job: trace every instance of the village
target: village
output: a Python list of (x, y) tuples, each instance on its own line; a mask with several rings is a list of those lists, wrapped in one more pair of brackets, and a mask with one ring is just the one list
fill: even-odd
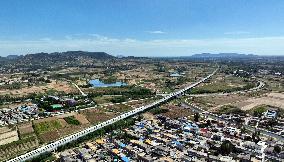
[(94, 140), (91, 140), (75, 148), (65, 150), (64, 152), (55, 153), (57, 158), (64, 162), (71, 161), (122, 161), (126, 162), (131, 161), (143, 161), (147, 162), (156, 161), (168, 161), (166, 162), (176, 161), (262, 161), (264, 157), (268, 161), (281, 161), (284, 157), (284, 153), (280, 151), (284, 143), (256, 133), (251, 134), (245, 130), (241, 129), (234, 123), (223, 120), (216, 120), (205, 115), (199, 117), (204, 119), (200, 121), (198, 116), (193, 115), (194, 122), (185, 117), (174, 120), (162, 115), (153, 115), (147, 112), (141, 121), (136, 121), (133, 126), (104, 135)]

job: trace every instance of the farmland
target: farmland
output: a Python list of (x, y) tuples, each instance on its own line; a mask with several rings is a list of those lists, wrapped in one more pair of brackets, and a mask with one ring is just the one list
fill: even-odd
[(37, 123), (33, 126), (35, 127), (35, 131), (39, 134), (42, 134), (47, 132), (57, 130), (55, 129), (60, 129), (62, 127), (59, 121), (51, 120), (53, 121), (46, 121), (39, 123)]
[(190, 92), (193, 94), (212, 93), (218, 93), (222, 92), (223, 93), (227, 93), (236, 91), (247, 90), (256, 86), (256, 85), (255, 81), (242, 78), (228, 75), (223, 74), (219, 74), (211, 79), (210, 83), (205, 83), (196, 88), (195, 88)]

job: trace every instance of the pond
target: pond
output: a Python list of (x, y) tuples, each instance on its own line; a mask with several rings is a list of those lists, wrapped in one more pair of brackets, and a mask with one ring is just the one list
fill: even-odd
[(128, 83), (121, 82), (109, 83), (105, 83), (99, 80), (100, 79), (96, 79), (94, 80), (90, 80), (89, 83), (94, 87), (113, 87), (126, 86), (127, 84)]

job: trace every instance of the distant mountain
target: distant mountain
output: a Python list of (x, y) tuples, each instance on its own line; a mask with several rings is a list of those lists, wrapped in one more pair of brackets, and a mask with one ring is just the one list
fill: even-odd
[(43, 59), (43, 58), (45, 59), (50, 58), (48, 59), (57, 58), (74, 58), (83, 57), (87, 57), (95, 59), (111, 59), (115, 57), (104, 52), (96, 52), (78, 51), (68, 51), (66, 52), (62, 52), (46, 53), (42, 53), (28, 54), (24, 56), (24, 58), (28, 58)]
[(20, 71), (26, 72), (40, 70), (57, 70), (62, 68), (63, 67), (96, 67), (101, 65), (96, 65), (97, 62), (102, 63), (107, 62), (107, 60), (113, 60), (117, 58), (104, 52), (97, 52), (75, 51), (68, 51), (66, 52), (43, 53), (28, 54), (26, 55), (14, 56), (4, 57), (0, 57), (0, 68), (4, 67), (8, 69), (15, 66), (15, 70)]
[(70, 66), (70, 67), (82, 65), (87, 66), (91, 64), (92, 64), (92, 60), (105, 60), (117, 58), (104, 52), (96, 52), (76, 51), (69, 51), (65, 52), (43, 53), (28, 54), (23, 56), (23, 55), (19, 56), (14, 59), (7, 59), (5, 56), (4, 59), (6, 59), (1, 61), (3, 62), (12, 64), (22, 69), (28, 69), (32, 70), (39, 69), (43, 69), (66, 66)]
[(8, 59), (16, 59), (21, 56), (18, 55), (9, 55), (5, 57)]
[(237, 58), (252, 57), (257, 57), (257, 55), (250, 54), (246, 54), (230, 53), (223, 53), (215, 54), (207, 53), (204, 53), (200, 54), (195, 54), (190, 57), (195, 58)]
[(124, 58), (126, 56), (122, 55), (118, 55), (115, 57), (120, 58)]

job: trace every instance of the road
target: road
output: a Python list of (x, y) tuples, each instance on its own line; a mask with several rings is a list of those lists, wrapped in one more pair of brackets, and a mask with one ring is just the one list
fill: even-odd
[[(217, 72), (219, 68), (217, 68), (214, 72), (197, 82), (187, 87), (176, 92), (174, 92), (165, 97), (145, 106), (142, 106), (133, 110), (106, 121), (78, 132), (53, 142), (49, 144), (44, 145), (36, 149), (19, 156), (8, 161), (9, 162), (14, 162), (25, 161), (29, 159), (31, 159), (37, 156), (46, 152), (50, 152), (56, 149), (61, 146), (73, 141), (77, 140), (77, 139), (95, 131), (104, 127), (112, 124), (116, 122), (137, 114), (154, 107), (167, 102), (176, 97), (182, 95), (188, 90), (196, 86), (205, 81), (211, 77)], [(76, 84), (74, 84), (77, 88)]]
[(84, 93), (77, 84), (73, 83), (72, 83), (79, 91), (82, 95), (82, 96), (86, 96), (88, 95)]

